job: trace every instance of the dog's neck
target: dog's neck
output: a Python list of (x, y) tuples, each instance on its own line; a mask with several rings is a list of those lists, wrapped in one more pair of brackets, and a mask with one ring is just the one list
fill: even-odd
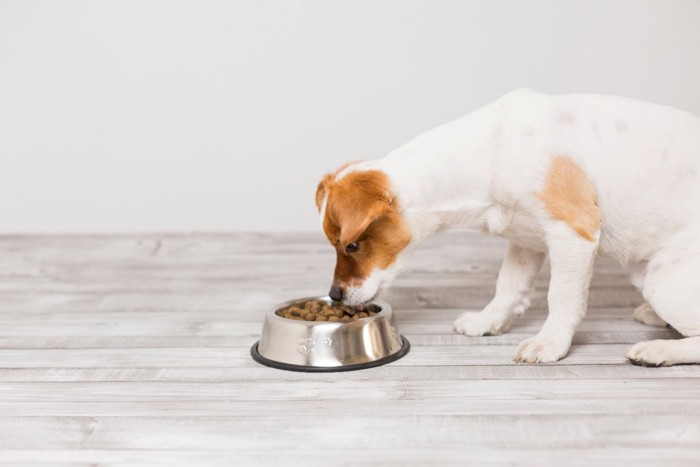
[(416, 243), (438, 232), (457, 227), (490, 231), (494, 231), (494, 220), (497, 224), (499, 219), (494, 219), (494, 208), (498, 207), (491, 194), (491, 183), (485, 159), (469, 161), (455, 164), (429, 156), (422, 157), (416, 154), (401, 154), (396, 151), (385, 158), (371, 163), (372, 168), (384, 171), (389, 177), (401, 208), (401, 212), (412, 231)]
[(414, 234), (414, 239), (418, 242), (437, 232), (456, 227), (482, 230), (493, 233), (500, 233), (509, 223), (509, 210), (497, 201), (491, 173), (492, 157), (499, 151), (499, 115), (502, 102), (496, 101), (460, 119), (427, 132), (388, 154), (384, 159), (359, 163), (357, 169), (378, 169), (386, 173), (390, 179), (402, 211)]
[[(424, 176), (408, 177), (404, 175), (396, 185), (397, 195), (404, 217), (411, 227), (417, 240), (421, 241), (433, 234), (449, 229), (458, 227), (472, 229), (483, 229), (490, 210), (493, 204), (487, 195), (487, 191), (475, 185), (473, 190), (457, 194), (452, 188), (456, 186), (455, 181), (438, 177), (431, 184)], [(417, 199), (414, 195), (416, 187), (427, 196), (422, 199)]]

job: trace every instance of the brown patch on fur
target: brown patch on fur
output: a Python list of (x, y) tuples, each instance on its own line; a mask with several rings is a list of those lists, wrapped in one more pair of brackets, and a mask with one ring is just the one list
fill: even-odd
[[(336, 176), (344, 167), (335, 173), (327, 175), (322, 179), (317, 192), (317, 204), (320, 210), (324, 197), (328, 196), (323, 224), (325, 234), (336, 249), (337, 257), (334, 281), (342, 286), (361, 284), (375, 267), (386, 268), (395, 262), (398, 255), (409, 243), (411, 239), (410, 232), (401, 215), (398, 204), (390, 190), (389, 178), (382, 172), (377, 170), (370, 170), (351, 172), (336, 182)], [(350, 253), (346, 251), (347, 244), (359, 242), (358, 252)]]
[(594, 241), (594, 234), (599, 229), (601, 221), (595, 188), (586, 174), (571, 158), (564, 156), (556, 156), (553, 160), (542, 192), (537, 195), (553, 218), (564, 222), (582, 237), (590, 241)]

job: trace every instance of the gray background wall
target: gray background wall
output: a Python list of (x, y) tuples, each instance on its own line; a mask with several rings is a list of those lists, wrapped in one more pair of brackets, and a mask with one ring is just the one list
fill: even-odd
[(347, 160), (378, 158), (419, 133), (471, 111), (514, 88), (528, 86), (551, 93), (594, 92), (618, 94), (676, 106), (700, 115), (700, 1), (581, 1), (415, 1), (80, 1), (45, 2), (0, 0), (0, 232), (64, 232), (214, 230), (314, 230), (318, 228), (313, 196), (319, 177)]

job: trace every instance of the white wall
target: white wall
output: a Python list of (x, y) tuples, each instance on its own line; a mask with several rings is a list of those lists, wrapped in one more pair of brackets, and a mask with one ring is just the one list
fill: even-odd
[(219, 230), (314, 230), (318, 228), (313, 196), (320, 175), (347, 160), (376, 158), (421, 132), (463, 114), (512, 89), (526, 85), (548, 92), (598, 92), (619, 94), (676, 106), (700, 114), (700, 1), (548, 1), (329, 1), (53, 1), (0, 1), (0, 232)]

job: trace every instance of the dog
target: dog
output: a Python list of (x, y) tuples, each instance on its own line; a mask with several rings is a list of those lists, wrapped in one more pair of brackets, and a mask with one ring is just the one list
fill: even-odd
[(634, 344), (625, 355), (632, 363), (651, 366), (700, 363), (700, 118), (676, 109), (621, 97), (588, 94), (549, 95), (525, 88), (510, 93), (472, 113), (416, 137), (379, 160), (350, 163), (322, 178), (315, 195), (323, 230), (338, 255), (329, 296), (350, 306), (370, 301), (387, 288), (404, 267), (418, 244), (432, 234), (454, 227), (477, 229), (510, 240), (497, 280), (495, 296), (481, 312), (465, 312), (454, 322), (454, 331), (469, 336), (496, 335), (507, 331), (514, 317), (522, 315), (528, 307), (535, 280), (547, 254), (552, 268), (548, 294), (548, 316), (539, 333), (519, 343), (513, 358), (514, 362), (545, 363), (561, 360), (569, 350), (575, 330), (585, 314), (594, 258), (599, 255), (633, 267), (632, 283), (642, 291), (645, 302), (634, 311), (635, 319), (654, 326), (671, 326), (685, 337), (678, 340), (656, 340)]

